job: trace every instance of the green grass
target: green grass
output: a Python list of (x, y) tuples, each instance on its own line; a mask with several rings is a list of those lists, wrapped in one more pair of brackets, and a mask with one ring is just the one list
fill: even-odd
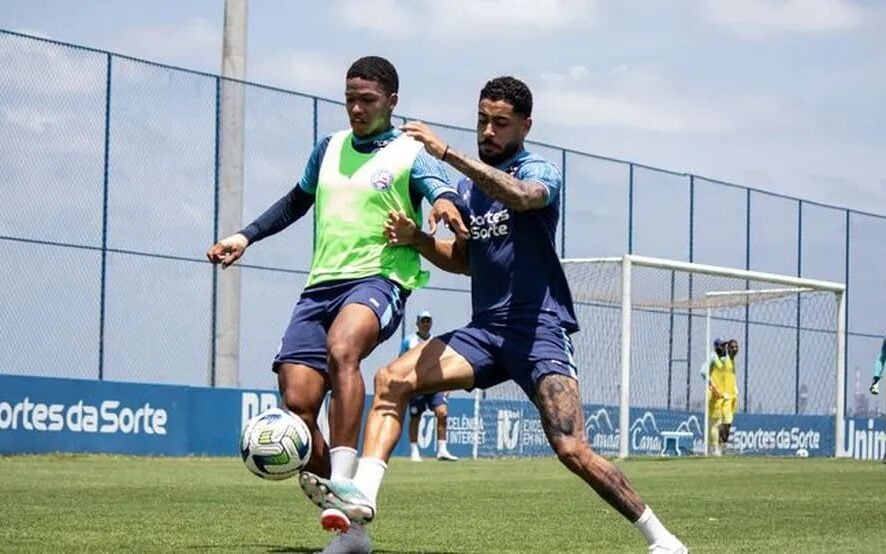
[[(146, 458), (58, 455), (0, 457), (0, 551), (41, 551), (312, 552), (322, 548), (329, 536), (318, 528), (318, 510), (304, 498), (295, 479), (269, 483), (251, 476), (237, 458)], [(886, 466), (877, 463), (826, 459), (729, 459), (633, 460), (618, 463), (659, 516), (695, 552), (883, 552), (886, 544), (882, 530), (886, 513)], [(542, 553), (581, 552), (644, 552), (644, 543), (636, 531), (553, 459), (413, 463), (394, 459), (380, 499), (380, 516), (370, 527), (377, 552), (519, 552)]]

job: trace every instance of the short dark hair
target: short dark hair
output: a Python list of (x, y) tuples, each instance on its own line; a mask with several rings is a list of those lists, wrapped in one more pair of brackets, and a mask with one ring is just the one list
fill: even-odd
[(522, 81), (513, 77), (507, 76), (501, 76), (493, 79), (487, 82), (480, 93), (480, 99), (488, 99), (493, 101), (500, 100), (504, 100), (511, 104), (515, 113), (519, 114), (525, 117), (531, 116), (533, 102), (532, 98), (532, 94), (528, 86)]
[(378, 82), (385, 91), (389, 94), (397, 93), (399, 88), (399, 81), (397, 72), (394, 66), (387, 59), (376, 56), (366, 56), (355, 61), (348, 70), (346, 76), (347, 79), (356, 78), (361, 78), (373, 81)]

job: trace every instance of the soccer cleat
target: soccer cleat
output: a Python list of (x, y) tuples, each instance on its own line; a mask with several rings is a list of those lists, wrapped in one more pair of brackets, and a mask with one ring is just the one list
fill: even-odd
[(437, 459), (440, 461), (447, 461), (454, 462), (459, 460), (459, 458), (451, 454), (447, 451), (441, 451), (437, 453)]
[(309, 472), (304, 472), (299, 475), (299, 482), (304, 492), (312, 502), (324, 510), (324, 514), (330, 517), (329, 523), (332, 524), (342, 520), (340, 516), (332, 511), (334, 510), (345, 516), (348, 521), (348, 526), (353, 523), (360, 524), (368, 523), (374, 519), (376, 510), (374, 505), (356, 486), (351, 480), (334, 480), (324, 479)]
[(349, 518), (344, 513), (337, 509), (331, 508), (323, 510), (320, 521), (324, 530), (329, 531), (347, 532), (352, 526)]
[(363, 554), (368, 554), (372, 552), (372, 543), (368, 535), (362, 526), (354, 524), (350, 526), (348, 530), (337, 534), (321, 552), (320, 554), (346, 554), (350, 553)]

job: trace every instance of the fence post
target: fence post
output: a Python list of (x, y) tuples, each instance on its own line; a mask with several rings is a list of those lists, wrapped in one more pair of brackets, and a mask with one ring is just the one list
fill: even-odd
[(561, 240), (560, 257), (565, 259), (566, 231), (566, 210), (567, 166), (567, 160), (566, 151), (564, 148), (561, 152), (561, 174), (562, 182), (560, 196), (561, 222)]
[[(748, 413), (748, 405), (749, 361), (749, 305), (746, 303), (744, 307), (744, 335), (743, 339), (744, 343), (742, 348), (744, 360), (743, 402), (741, 404), (742, 411)], [(745, 255), (745, 269), (750, 271), (751, 261), (751, 189), (746, 188), (746, 202)], [(747, 288), (749, 284), (746, 280), (745, 287)]]
[[(801, 294), (797, 293), (796, 318), (796, 334), (795, 357), (795, 415), (799, 414), (799, 407), (800, 399), (799, 395), (800, 385), (800, 366), (801, 344)], [(803, 200), (798, 200), (798, 220), (797, 243), (797, 277), (802, 277), (802, 232), (803, 210)]]
[(318, 101), (317, 97), (312, 97), (313, 121), (312, 126), (313, 138), (312, 143), (312, 147), (316, 145), (318, 141)]
[[(845, 331), (844, 340), (844, 360), (843, 367), (844, 377), (844, 382), (847, 382), (848, 372), (849, 335), (850, 321), (850, 288), (849, 284), (850, 276), (850, 256), (851, 234), (851, 210), (847, 209), (845, 219), (846, 232), (845, 239), (845, 288), (843, 301), (845, 305), (844, 314), (844, 327)], [(844, 387), (843, 400), (844, 411), (847, 404), (848, 396), (848, 387)], [(842, 445), (837, 446), (839, 452)]]
[(634, 164), (629, 162), (628, 203), (628, 254), (633, 254), (633, 219), (634, 197)]
[[(215, 126), (214, 149), (214, 193), (213, 216), (213, 245), (219, 240), (219, 215), (220, 193), (220, 120), (221, 98), (221, 79), (216, 75), (215, 80), (216, 87), (215, 96)], [(218, 273), (219, 269), (217, 265), (212, 265), (211, 308), (211, 341), (209, 385), (215, 388), (217, 380), (217, 344), (218, 322), (217, 318), (218, 296)]]
[(104, 139), (102, 226), (102, 231), (100, 303), (98, 380), (104, 380), (104, 357), (105, 335), (106, 301), (107, 271), (109, 181), (109, 146), (111, 103), (112, 54), (106, 53), (106, 95)]
[[(691, 405), (692, 363), (692, 343), (693, 311), (691, 307), (688, 310), (687, 343), (686, 364), (687, 368), (686, 387), (686, 411), (690, 411)], [(688, 240), (688, 260), (691, 264), (694, 260), (694, 216), (695, 184), (694, 175), (689, 175), (689, 220), (688, 229), (689, 233)], [(693, 298), (693, 274), (689, 272), (688, 279), (688, 297)]]

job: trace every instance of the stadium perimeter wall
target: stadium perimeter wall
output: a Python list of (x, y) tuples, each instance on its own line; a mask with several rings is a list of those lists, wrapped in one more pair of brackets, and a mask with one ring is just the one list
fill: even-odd
[[(63, 452), (175, 456), (200, 455), (237, 456), (239, 432), (248, 419), (279, 402), (274, 391), (143, 384), (0, 375), (0, 454)], [(454, 397), (449, 404), (448, 442), (451, 453), (466, 458), (472, 456), (475, 430), (479, 431), (481, 456), (552, 456), (534, 407), (527, 401), (485, 400), (476, 426), (474, 399)], [(733, 443), (743, 455), (832, 456), (835, 448), (833, 419), (823, 416), (748, 415), (736, 421)], [(696, 451), (703, 449), (702, 413), (632, 409), (630, 455), (659, 455), (662, 449), (661, 431), (681, 430), (692, 433), (692, 448)], [(886, 452), (886, 426), (882, 419), (850, 418), (846, 422), (846, 444), (842, 445), (850, 457), (862, 460), (877, 460)], [(586, 406), (586, 429), (590, 442), (598, 451), (610, 454), (617, 453), (617, 406)], [(429, 412), (422, 417), (418, 441), (425, 456), (432, 456), (436, 438), (435, 420)], [(393, 455), (409, 455), (405, 428)]]

